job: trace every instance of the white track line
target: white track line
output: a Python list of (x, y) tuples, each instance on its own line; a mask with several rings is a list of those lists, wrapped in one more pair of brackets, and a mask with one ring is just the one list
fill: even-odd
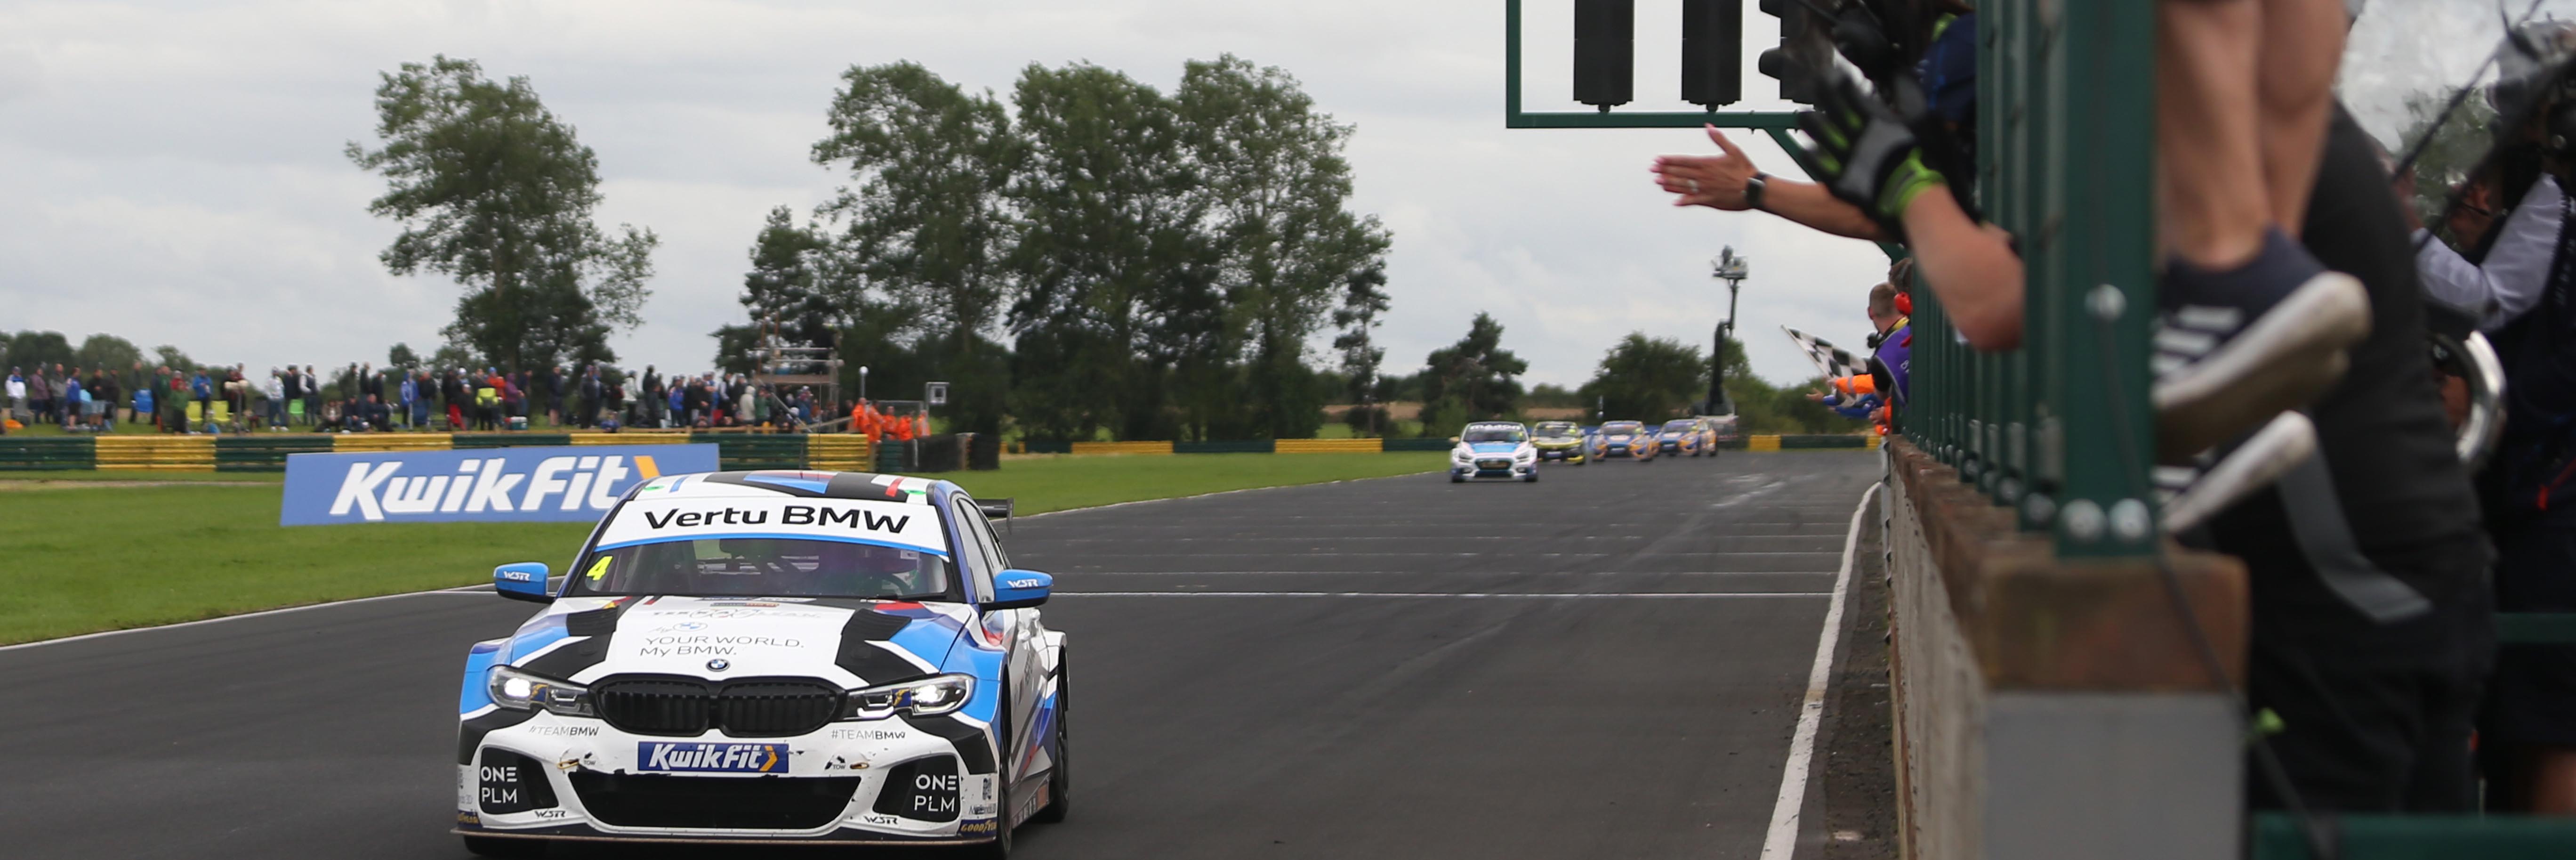
[(1873, 484), (1864, 493), (1854, 509), (1840, 568), (1835, 581), (1784, 770), (1782, 783), (1760, 856), (1764, 860), (1790, 860), (1795, 850), (1813, 749), (1823, 710), (1830, 672), (1838, 641), (1842, 614), (1863, 514), (1881, 485)]
[(436, 594), (473, 594), (479, 589), (488, 593), (492, 587), (486, 584), (448, 589), (400, 593), (310, 604), (153, 626), (120, 629), (0, 646), (0, 652), (145, 632), (165, 630), (356, 604)]
[(1227, 597), (1240, 598), (1265, 597), (1354, 598), (1497, 599), (1707, 599), (1754, 598), (1811, 598), (1833, 596), (1827, 592), (1646, 593), (1418, 593), (1290, 591), (1084, 591), (1054, 593), (1055, 598), (1078, 597)]

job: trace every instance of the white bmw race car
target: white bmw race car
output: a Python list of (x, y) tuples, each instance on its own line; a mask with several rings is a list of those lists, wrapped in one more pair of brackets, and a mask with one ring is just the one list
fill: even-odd
[(944, 844), (972, 843), (983, 856), (1007, 856), (1013, 828), (1028, 819), (1062, 820), (1068, 804), (1066, 641), (1039, 618), (1053, 578), (1011, 568), (982, 508), (951, 482), (855, 473), (776, 471), (663, 476), (638, 485), (601, 521), (559, 586), (541, 563), (507, 564), (494, 572), (502, 596), (549, 604), (511, 636), (472, 646), (460, 699), (456, 831), (475, 855), (504, 857), (541, 855), (547, 840), (593, 840)]
[(1473, 478), (1504, 478), (1530, 482), (1538, 481), (1537, 466), (1538, 452), (1532, 442), (1528, 427), (1516, 422), (1477, 422), (1466, 425), (1452, 450), (1450, 478), (1453, 483), (1461, 483)]

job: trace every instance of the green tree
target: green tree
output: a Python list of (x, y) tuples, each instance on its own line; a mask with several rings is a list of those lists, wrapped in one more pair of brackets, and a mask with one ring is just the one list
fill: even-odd
[(2406, 97), (2403, 104), (2408, 116), (2408, 126), (2400, 136), (2401, 145), (2411, 147), (2421, 144), (2424, 149), (2412, 168), (2413, 198), (2410, 202), (2424, 224), (2442, 229), (2441, 213), (2452, 189), (2465, 182), (2492, 145), (2497, 112), (2484, 98), (2467, 98), (2446, 117), (2438, 116), (2448, 97), (2433, 93), (2417, 93)]
[(748, 312), (749, 323), (722, 327), (712, 334), (719, 340), (715, 363), (729, 372), (751, 373), (760, 363), (753, 353), (761, 347), (764, 331), (774, 324), (779, 347), (832, 347), (842, 318), (833, 299), (821, 289), (819, 272), (828, 244), (815, 230), (797, 225), (788, 206), (777, 206), (770, 211), (748, 254), (752, 263), (738, 299)]
[(972, 94), (911, 62), (849, 68), (826, 116), (832, 131), (812, 146), (815, 163), (846, 170), (853, 181), (820, 210), (843, 226), (836, 251), (849, 276), (833, 279), (848, 320), (864, 314), (896, 314), (902, 323), (890, 335), (921, 340), (916, 350), (953, 386), (948, 425), (966, 431), (999, 432), (1010, 384), (1005, 359), (986, 333), (995, 329), (1014, 274), (1007, 253), (1016, 234), (1005, 195), (1027, 149), (1000, 101), (990, 93)]
[(166, 366), (175, 371), (193, 371), (199, 368), (198, 363), (174, 345), (165, 344), (154, 347), (155, 358), (154, 362), (156, 366)]
[(1601, 403), (1602, 420), (1639, 420), (1652, 422), (1678, 416), (1695, 400), (1704, 399), (1708, 383), (1709, 362), (1696, 346), (1665, 338), (1651, 338), (1640, 332), (1632, 332), (1606, 352), (1593, 377), (1577, 392), (1586, 404)]
[(418, 355), (405, 343), (398, 343), (389, 349), (387, 360), (385, 367), (389, 370), (408, 369), (418, 366), (420, 362)]
[(1020, 227), (1011, 258), (1020, 288), (1008, 314), (1017, 337), (1012, 362), (1016, 416), (1034, 437), (1089, 439), (1104, 426), (1123, 439), (1173, 438), (1182, 423), (1167, 394), (1175, 369), (1190, 363), (1184, 373), (1213, 374), (1225, 355), (1224, 308), (1210, 239), (1198, 229), (1207, 217), (1181, 124), (1169, 98), (1121, 73), (1083, 62), (1058, 69), (1029, 65), (1014, 89), (1013, 100), (1028, 149), (1008, 192)]
[(1322, 327), (1337, 298), (1347, 298), (1352, 279), (1374, 277), (1380, 284), (1389, 235), (1374, 217), (1357, 217), (1345, 207), (1352, 187), (1349, 165), (1341, 154), (1354, 128), (1320, 112), (1290, 73), (1227, 55), (1216, 60), (1187, 62), (1174, 100), (1201, 175), (1197, 187), (1213, 220), (1222, 288), (1232, 315), (1227, 334), (1245, 339), (1245, 388), (1241, 404), (1252, 411), (1255, 434), (1280, 438), (1311, 436), (1320, 422), (1321, 396), (1304, 361), (1305, 343)]
[(1426, 360), (1423, 421), (1425, 435), (1446, 435), (1465, 422), (1501, 418), (1515, 413), (1522, 390), (1515, 377), (1527, 371), (1527, 363), (1498, 345), (1504, 328), (1488, 314), (1480, 311), (1472, 321), (1469, 332), (1456, 344), (1431, 351)]
[(31, 374), (39, 367), (49, 368), (58, 363), (68, 366), (79, 361), (78, 352), (61, 332), (23, 330), (8, 338), (4, 352), (9, 363), (23, 368)]
[(1339, 373), (1344, 388), (1336, 393), (1355, 405), (1344, 418), (1355, 429), (1372, 434), (1384, 432), (1389, 426), (1383, 403), (1390, 398), (1391, 382), (1379, 376), (1386, 350), (1375, 343), (1375, 330), (1391, 302), (1383, 287), (1386, 282), (1383, 264), (1364, 268), (1345, 279), (1345, 292), (1341, 305), (1333, 313), (1334, 324), (1343, 328), (1332, 343), (1340, 356)]
[(142, 352), (135, 344), (121, 337), (100, 333), (94, 333), (85, 338), (75, 353), (74, 358), (78, 365), (86, 368), (128, 371), (143, 358)]
[(451, 340), (441, 345), (430, 359), (433, 368), (441, 371), (460, 369), (477, 370), (488, 365), (485, 360), (474, 352), (471, 346)]
[(369, 213), (401, 222), (405, 229), (379, 256), (390, 272), (401, 276), (426, 271), (451, 277), (466, 288), (446, 334), (512, 370), (572, 362), (614, 360), (605, 343), (613, 328), (636, 326), (657, 237), (626, 224), (612, 239), (592, 219), (600, 198), (596, 155), (577, 139), (574, 128), (546, 110), (527, 77), (489, 80), (475, 61), (442, 56), (383, 74), (375, 95), (380, 149), (349, 142), (344, 152), (357, 166), (384, 176), (389, 190), (369, 204)]

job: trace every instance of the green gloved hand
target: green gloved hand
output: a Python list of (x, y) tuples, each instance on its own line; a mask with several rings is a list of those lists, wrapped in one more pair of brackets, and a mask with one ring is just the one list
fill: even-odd
[(1901, 236), (1903, 211), (1923, 190), (1946, 183), (1946, 178), (1923, 163), (1917, 138), (1892, 109), (1862, 91), (1846, 73), (1830, 70), (1819, 109), (1799, 114), (1799, 124), (1815, 144), (1813, 158), (1823, 174), (1816, 177), (1833, 195), (1862, 209), (1892, 235)]

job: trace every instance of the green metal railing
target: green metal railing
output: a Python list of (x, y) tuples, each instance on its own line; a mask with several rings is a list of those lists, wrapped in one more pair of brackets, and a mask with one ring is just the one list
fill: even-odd
[(2158, 528), (2148, 474), (2153, 447), (2146, 350), (2153, 294), (2153, 7), (2149, 2), (2047, 3), (2037, 0), (1980, 3), (1977, 198), (1988, 219), (2013, 235), (2026, 267), (2023, 343), (2010, 352), (1980, 352), (1958, 342), (1936, 295), (1917, 288), (1911, 402), (1902, 430), (1917, 443), (1998, 503), (2016, 509), (2024, 529), (2050, 531), (2063, 557), (2141, 556), (2152, 551)]

